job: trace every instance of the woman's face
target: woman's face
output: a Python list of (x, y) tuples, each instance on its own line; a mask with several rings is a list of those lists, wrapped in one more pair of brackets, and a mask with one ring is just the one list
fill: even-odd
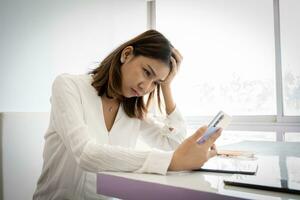
[(166, 64), (159, 60), (142, 56), (130, 56), (126, 58), (128, 59), (123, 60), (122, 59), (123, 63), (121, 67), (122, 87), (122, 95), (128, 98), (138, 96), (142, 96), (153, 91), (160, 82), (164, 81), (170, 72), (170, 68)]

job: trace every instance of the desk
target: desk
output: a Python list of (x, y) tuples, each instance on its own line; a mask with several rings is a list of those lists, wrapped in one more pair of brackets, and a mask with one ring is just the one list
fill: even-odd
[[(242, 199), (256, 199), (263, 200), (267, 199), (282, 200), (300, 199), (300, 195), (267, 191), (224, 185), (223, 179), (232, 176), (231, 174), (204, 172), (196, 171), (194, 172), (168, 172), (166, 176), (151, 174), (141, 174), (117, 172), (105, 172), (97, 174), (97, 192), (105, 195), (123, 199), (170, 199), (174, 200), (179, 199)], [(251, 151), (255, 153), (259, 166), (256, 175), (267, 178), (291, 178), (300, 181), (300, 143), (276, 142), (246, 141), (236, 144), (220, 147), (220, 149), (240, 150)]]

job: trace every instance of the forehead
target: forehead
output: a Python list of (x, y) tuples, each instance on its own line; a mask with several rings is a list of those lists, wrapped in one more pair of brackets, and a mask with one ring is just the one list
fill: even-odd
[(142, 56), (138, 56), (138, 58), (137, 58), (142, 65), (146, 67), (151, 67), (154, 71), (156, 74), (158, 79), (164, 80), (167, 76), (169, 74), (170, 68), (167, 64), (160, 60), (146, 57)]

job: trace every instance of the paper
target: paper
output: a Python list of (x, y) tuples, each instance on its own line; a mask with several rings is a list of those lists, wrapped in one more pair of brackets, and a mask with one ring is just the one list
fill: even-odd
[(254, 158), (254, 153), (249, 151), (245, 151), (231, 150), (217, 150), (217, 155), (229, 157), (241, 157)]

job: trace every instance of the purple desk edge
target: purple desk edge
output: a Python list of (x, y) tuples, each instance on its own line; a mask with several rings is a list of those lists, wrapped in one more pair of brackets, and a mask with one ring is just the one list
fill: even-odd
[(187, 199), (191, 200), (198, 199), (223, 200), (234, 200), (243, 199), (245, 198), (240, 198), (222, 195), (220, 194), (201, 191), (171, 186), (161, 184), (130, 179), (128, 178), (111, 175), (105, 174), (97, 174), (97, 193), (100, 194), (114, 197), (124, 199), (137, 200), (144, 199), (142, 200), (153, 199), (173, 199), (171, 200)]

